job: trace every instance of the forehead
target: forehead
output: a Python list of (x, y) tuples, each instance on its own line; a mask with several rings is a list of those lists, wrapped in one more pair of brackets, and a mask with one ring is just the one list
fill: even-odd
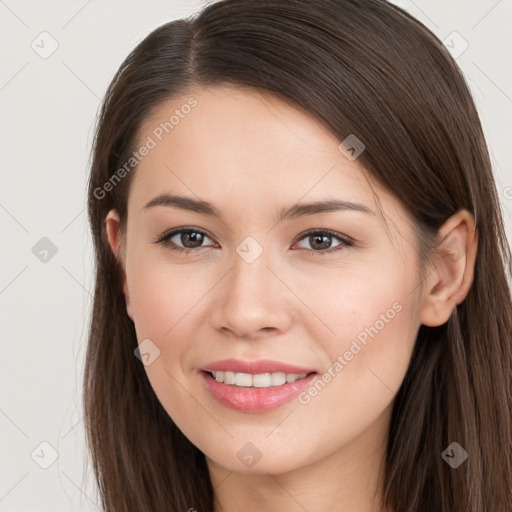
[(302, 200), (314, 200), (337, 197), (362, 202), (374, 209), (375, 203), (372, 188), (377, 191), (382, 204), (389, 203), (393, 207), (394, 200), (374, 183), (370, 186), (368, 182), (369, 177), (357, 160), (350, 161), (338, 149), (340, 141), (323, 125), (310, 114), (267, 92), (244, 87), (212, 86), (202, 90), (192, 89), (187, 93), (168, 100), (156, 107), (144, 121), (138, 134), (138, 147), (146, 142), (151, 148), (137, 166), (130, 193), (130, 201), (140, 208), (155, 195), (163, 192), (184, 194), (199, 197), (224, 208), (228, 201), (235, 211), (256, 212), (272, 202), (282, 206)]
[[(277, 135), (278, 137), (273, 144), (279, 148), (283, 144), (289, 144), (294, 138), (296, 143), (301, 140), (320, 151), (336, 148), (338, 142), (336, 137), (325, 127), (313, 118), (311, 114), (295, 105), (292, 101), (264, 90), (260, 90), (245, 86), (214, 85), (203, 88), (191, 88), (189, 92), (167, 100), (153, 108), (150, 114), (144, 121), (141, 130), (142, 134), (148, 133), (161, 122), (166, 123), (174, 113), (172, 132), (175, 136), (181, 132), (184, 136), (190, 128), (195, 133), (207, 133), (210, 139), (222, 139), (230, 135), (236, 138), (250, 138), (253, 142), (267, 141)], [(267, 129), (262, 132), (261, 127)], [(286, 137), (284, 132), (289, 132)]]

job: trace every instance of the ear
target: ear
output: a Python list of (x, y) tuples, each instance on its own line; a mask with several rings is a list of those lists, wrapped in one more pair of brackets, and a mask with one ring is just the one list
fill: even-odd
[(448, 219), (439, 230), (438, 236), (439, 244), (434, 268), (426, 278), (426, 294), (423, 300), (421, 312), (421, 323), (427, 326), (439, 326), (447, 322), (453, 311), (465, 298), (473, 281), (478, 242), (478, 234), (475, 228), (474, 217), (464, 208)]
[(105, 227), (108, 240), (110, 247), (119, 263), (122, 274), (123, 284), (123, 290), (125, 298), (127, 313), (131, 320), (133, 321), (133, 314), (127, 283), (125, 267), (126, 255), (126, 243), (122, 236), (120, 220), (119, 216), (115, 209), (111, 209), (108, 213), (105, 219)]

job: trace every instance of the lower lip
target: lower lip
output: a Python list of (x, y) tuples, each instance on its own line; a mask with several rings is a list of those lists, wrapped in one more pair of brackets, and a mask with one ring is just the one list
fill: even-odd
[(294, 382), (281, 385), (264, 388), (246, 387), (240, 387), (232, 385), (228, 385), (217, 381), (208, 373), (200, 370), (200, 374), (207, 388), (216, 400), (223, 405), (241, 412), (256, 413), (269, 411), (277, 408), (293, 399), (300, 393), (308, 388), (317, 375), (313, 373), (304, 378)]

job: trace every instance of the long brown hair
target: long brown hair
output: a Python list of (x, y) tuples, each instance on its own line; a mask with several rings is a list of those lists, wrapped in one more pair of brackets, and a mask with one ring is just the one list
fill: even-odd
[[(436, 36), (404, 11), (382, 0), (224, 0), (208, 5), (191, 18), (168, 22), (151, 33), (127, 56), (107, 89), (96, 129), (88, 193), (88, 211), (95, 251), (96, 278), (84, 377), (84, 402), (87, 443), (104, 510), (111, 512), (213, 511), (214, 494), (204, 454), (187, 440), (163, 408), (152, 389), (141, 362), (134, 356), (137, 342), (134, 326), (127, 314), (122, 285), (122, 267), (108, 246), (104, 221), (109, 210), (115, 208), (126, 228), (128, 189), (136, 167), (120, 180), (113, 175), (129, 160), (137, 146), (138, 129), (154, 107), (195, 87), (233, 83), (265, 90), (308, 111), (341, 140), (354, 133), (367, 147), (359, 158), (370, 174), (400, 200), (417, 226), (422, 261), (426, 263), (435, 247), (435, 234), (445, 220), (464, 207), (475, 217), (479, 240), (473, 283), (464, 301), (457, 306), (446, 323), (438, 327), (421, 326), (409, 368), (394, 404), (385, 464), (384, 501), (393, 512), (504, 512), (512, 502), (512, 309), (509, 282), (512, 264), (490, 160), (479, 117), (461, 70)], [(453, 440), (468, 452), (468, 459), (455, 470), (440, 455)]]

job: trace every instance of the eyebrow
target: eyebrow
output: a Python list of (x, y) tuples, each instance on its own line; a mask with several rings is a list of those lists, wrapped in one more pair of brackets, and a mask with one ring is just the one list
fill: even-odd
[[(356, 211), (375, 216), (375, 212), (363, 204), (344, 200), (325, 200), (306, 203), (298, 203), (290, 207), (282, 209), (278, 214), (276, 222), (327, 212), (347, 211)], [(163, 193), (150, 200), (143, 208), (144, 211), (157, 206), (171, 207), (219, 218), (222, 220), (222, 216), (219, 210), (209, 202), (184, 196), (180, 196)]]

